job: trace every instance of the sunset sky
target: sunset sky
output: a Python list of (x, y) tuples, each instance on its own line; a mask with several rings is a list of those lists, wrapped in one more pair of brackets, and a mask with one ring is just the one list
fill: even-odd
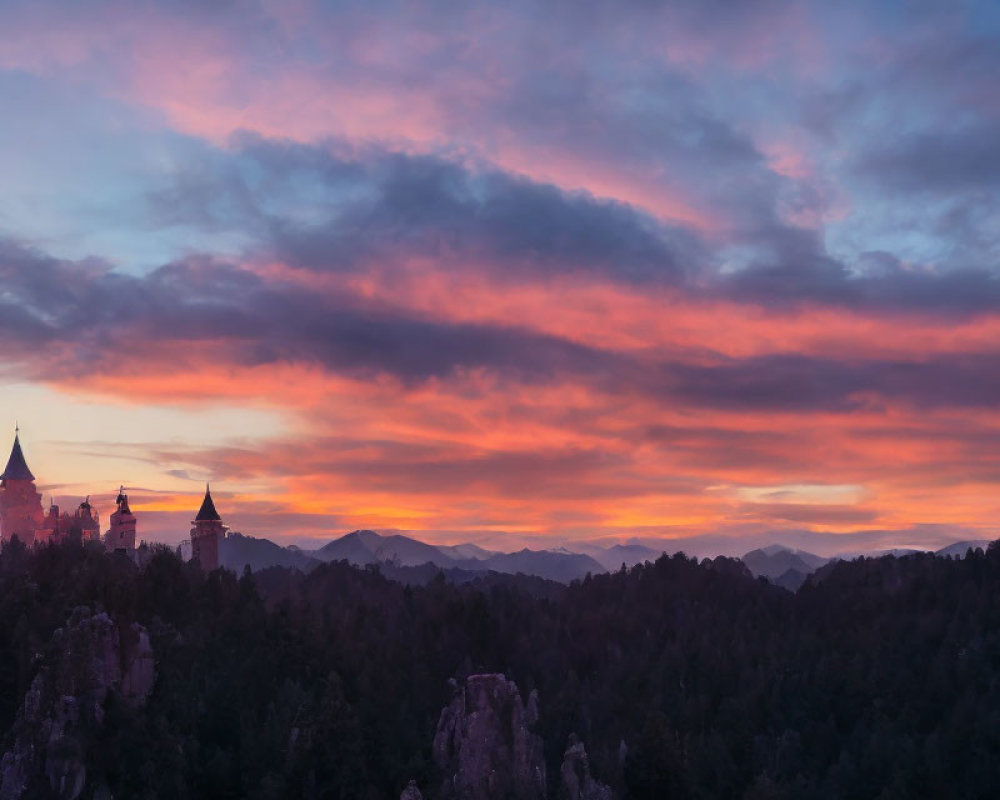
[(0, 413), (4, 459), (18, 421), (26, 456), (43, 492), (66, 506), (92, 494), (105, 522), (119, 483), (129, 486), (142, 537), (176, 542), (186, 535), (207, 479), (226, 522), (245, 533), (303, 545), (360, 528), (409, 531), (432, 543), (470, 541), (504, 550), (581, 541), (675, 540), (691, 552), (733, 552), (777, 541), (824, 553), (996, 537), (1000, 514), (1000, 18), (995, 3), (790, 3), (768, 0), (472, 2), (3, 2), (0, 6)]

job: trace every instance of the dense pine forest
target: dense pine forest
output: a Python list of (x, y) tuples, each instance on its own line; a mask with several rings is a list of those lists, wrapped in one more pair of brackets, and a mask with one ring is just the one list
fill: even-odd
[(24, 698), (40, 670), (60, 656), (57, 632), (80, 606), (108, 614), (121, 631), (138, 622), (149, 632), (156, 663), (156, 681), (145, 705), (136, 706), (110, 691), (97, 722), (83, 734), (78, 755), (87, 764), (86, 796), (127, 798), (394, 798), (414, 778), (428, 799), (436, 798), (431, 746), (439, 715), (451, 696), (450, 680), (481, 672), (505, 673), (526, 696), (536, 689), (552, 798), (564, 749), (572, 732), (586, 742), (592, 771), (621, 798), (889, 798), (994, 796), (1000, 778), (1000, 548), (971, 552), (962, 560), (919, 555), (842, 562), (824, 569), (795, 594), (752, 578), (739, 560), (698, 561), (681, 554), (564, 586), (507, 576), (456, 587), (440, 578), (423, 587), (405, 587), (370, 569), (333, 562), (306, 575), (278, 568), (251, 575), (218, 570), (207, 576), (166, 549), (157, 550), (142, 568), (97, 548), (63, 545), (29, 551), (14, 542), (0, 552), (0, 719), (8, 751), (23, 724)]

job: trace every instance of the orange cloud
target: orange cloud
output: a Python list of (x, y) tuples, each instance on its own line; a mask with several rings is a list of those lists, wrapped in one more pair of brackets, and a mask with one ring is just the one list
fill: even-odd
[[(280, 411), (288, 418), (287, 438), (249, 438), (234, 447), (166, 447), (152, 439), (140, 450), (165, 470), (189, 470), (227, 486), (230, 513), (241, 526), (304, 519), (289, 533), (328, 535), (330, 525), (436, 531), (510, 531), (554, 537), (623, 535), (636, 530), (676, 536), (755, 526), (840, 532), (907, 528), (923, 522), (988, 532), (1000, 509), (990, 488), (1000, 471), (995, 411), (918, 410), (878, 399), (846, 411), (716, 409), (666, 400), (621, 386), (602, 386), (564, 374), (542, 381), (515, 380), (484, 369), (467, 369), (409, 384), (389, 375), (349, 376), (297, 361), (245, 366), (233, 361), (226, 339), (198, 341), (130, 342), (104, 370), (59, 380), (61, 391), (103, 398), (103, 402), (188, 405), (240, 403)], [(308, 286), (313, 291), (350, 290), (361, 304), (451, 321), (515, 325), (607, 350), (645, 357), (669, 353), (697, 362), (791, 352), (861, 360), (889, 356), (917, 361), (931, 354), (989, 350), (1000, 322), (988, 316), (953, 325), (917, 317), (904, 329), (885, 316), (812, 308), (768, 312), (723, 301), (686, 300), (671, 289), (639, 290), (571, 276), (546, 282), (504, 281), (475, 271), (452, 279), (424, 264), (345, 278), (315, 276), (271, 265), (261, 273)], [(858, 486), (858, 495), (820, 503), (768, 498), (789, 484)], [(196, 490), (136, 505), (151, 513), (181, 512), (196, 503)], [(760, 501), (748, 497), (748, 487), (760, 487)]]

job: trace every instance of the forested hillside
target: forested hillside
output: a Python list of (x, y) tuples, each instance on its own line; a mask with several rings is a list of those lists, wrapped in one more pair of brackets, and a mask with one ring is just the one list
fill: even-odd
[[(424, 587), (405, 587), (370, 569), (325, 563), (306, 575), (279, 567), (251, 576), (221, 570), (206, 576), (164, 548), (141, 571), (126, 559), (76, 546), (52, 546), (32, 553), (14, 543), (0, 553), (0, 719), (8, 752), (23, 717), (23, 698), (40, 670), (55, 659), (53, 635), (80, 605), (106, 612), (123, 632), (136, 621), (148, 629), (156, 663), (156, 682), (144, 707), (125, 702), (112, 690), (104, 702), (102, 719), (78, 741), (78, 756), (86, 764), (86, 797), (105, 787), (115, 797), (396, 798), (411, 778), (433, 800), (438, 779), (430, 754), (438, 717), (452, 694), (448, 679), (499, 671), (515, 681), (525, 697), (535, 689), (552, 797), (569, 734), (584, 740), (594, 774), (623, 798), (987, 797), (1000, 785), (1000, 549), (974, 552), (962, 561), (925, 555), (840, 563), (823, 569), (795, 595), (753, 578), (741, 563), (723, 558), (700, 563), (680, 555), (542, 592), (538, 579), (498, 578), (457, 586), (438, 579)], [(44, 778), (36, 775), (35, 795), (45, 797)]]

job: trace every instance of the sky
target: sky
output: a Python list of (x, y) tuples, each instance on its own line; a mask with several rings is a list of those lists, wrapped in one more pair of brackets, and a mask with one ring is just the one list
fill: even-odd
[(20, 425), (22, 445), (43, 493), (67, 506), (90, 494), (106, 520), (119, 484), (128, 486), (143, 538), (180, 541), (209, 481), (225, 522), (244, 533), (307, 546), (358, 528), (406, 531), (434, 543), (474, 542), (499, 549), (554, 547), (570, 542), (674, 542), (692, 552), (732, 552), (778, 541), (824, 554), (878, 547), (936, 547), (958, 539), (993, 539), (1000, 515), (1000, 15), (995, 3), (576, 0), (481, 2), (36, 2), (0, 1), (0, 430)]

